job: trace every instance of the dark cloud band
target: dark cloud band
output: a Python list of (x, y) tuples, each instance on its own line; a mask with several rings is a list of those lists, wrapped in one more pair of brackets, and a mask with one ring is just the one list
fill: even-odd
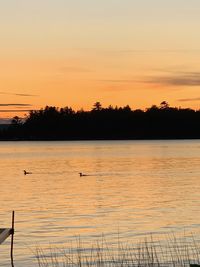
[(148, 80), (145, 81), (146, 83), (157, 84), (165, 86), (200, 86), (200, 72), (181, 72), (179, 73), (172, 73), (171, 75), (165, 76), (161, 76), (153, 77)]
[(183, 102), (187, 102), (196, 101), (200, 101), (200, 97), (196, 97), (198, 98), (190, 98), (178, 99), (178, 101)]
[(17, 110), (15, 109), (2, 109), (1, 111), (0, 109), (0, 113), (9, 113), (14, 112), (18, 113), (23, 112), (29, 112), (32, 110), (30, 109)]
[(9, 93), (11, 92), (0, 91), (0, 94), (5, 95), (22, 96), (20, 97), (37, 97), (38, 95), (31, 94), (17, 93)]
[(31, 104), (23, 103), (0, 103), (0, 107), (8, 107), (12, 106), (17, 107), (28, 107), (33, 106)]

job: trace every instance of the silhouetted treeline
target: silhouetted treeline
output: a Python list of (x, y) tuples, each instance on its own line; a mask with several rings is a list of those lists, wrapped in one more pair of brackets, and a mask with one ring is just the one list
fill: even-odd
[(0, 140), (80, 140), (103, 139), (187, 139), (200, 138), (200, 110), (196, 111), (189, 108), (184, 109), (180, 108), (170, 107), (167, 102), (163, 101), (160, 106), (154, 105), (144, 111), (139, 109), (133, 111), (129, 106), (121, 107), (111, 107), (103, 108), (99, 102), (95, 103), (91, 111), (83, 111), (85, 110), (75, 111), (70, 107), (60, 108), (46, 106), (44, 109), (31, 111), (25, 120), (22, 121), (19, 117), (13, 117), (12, 123), (8, 128), (0, 131)]

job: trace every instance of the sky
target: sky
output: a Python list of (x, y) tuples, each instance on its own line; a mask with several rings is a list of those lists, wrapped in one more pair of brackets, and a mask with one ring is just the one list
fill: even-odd
[(42, 108), (49, 104), (58, 107), (69, 106), (76, 110), (80, 109), (89, 110), (96, 101), (100, 101), (104, 107), (111, 105), (124, 106), (129, 104), (132, 109), (147, 108), (154, 104), (158, 105), (165, 100), (172, 106), (180, 107), (200, 108), (200, 16), (200, 0), (72, 0), (7, 0), (0, 3), (0, 120), (18, 115), (23, 117), (29, 110)]

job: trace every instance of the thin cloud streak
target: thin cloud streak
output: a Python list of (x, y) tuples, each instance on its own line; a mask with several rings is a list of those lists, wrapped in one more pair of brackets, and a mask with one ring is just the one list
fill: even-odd
[(18, 96), (27, 97), (38, 97), (39, 95), (26, 94), (17, 93), (14, 95)]
[(0, 113), (5, 113), (10, 112), (8, 113), (13, 112), (19, 113), (22, 112), (29, 112), (33, 110), (29, 109), (17, 110), (15, 109), (2, 109), (4, 110), (0, 110)]
[(188, 98), (178, 99), (179, 102), (187, 102), (196, 101), (200, 101), (200, 97), (196, 97), (198, 98)]
[(39, 95), (28, 94), (20, 93), (8, 93), (10, 92), (1, 91), (0, 94), (7, 95), (19, 96), (24, 97), (38, 97)]
[(162, 76), (153, 77), (143, 82), (151, 84), (167, 86), (200, 86), (200, 72), (179, 72), (175, 74), (173, 72), (171, 75), (165, 76), (162, 75)]
[(17, 103), (9, 103), (3, 104), (5, 103), (0, 103), (0, 107), (7, 107), (11, 106), (18, 107), (26, 107), (33, 106), (31, 104)]

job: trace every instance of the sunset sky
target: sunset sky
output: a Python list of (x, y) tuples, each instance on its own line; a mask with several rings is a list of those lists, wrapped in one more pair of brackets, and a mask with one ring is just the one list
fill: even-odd
[(23, 116), (29, 109), (38, 109), (47, 105), (52, 105), (60, 107), (70, 106), (74, 109), (90, 109), (95, 101), (100, 101), (103, 106), (113, 105), (124, 106), (129, 104), (132, 109), (149, 107), (153, 104), (159, 105), (161, 101), (166, 100), (172, 106), (190, 107), (196, 109), (200, 109), (200, 15), (200, 0), (74, 0), (7, 0), (0, 3), (0, 48), (0, 118), (12, 117), (17, 114)]

